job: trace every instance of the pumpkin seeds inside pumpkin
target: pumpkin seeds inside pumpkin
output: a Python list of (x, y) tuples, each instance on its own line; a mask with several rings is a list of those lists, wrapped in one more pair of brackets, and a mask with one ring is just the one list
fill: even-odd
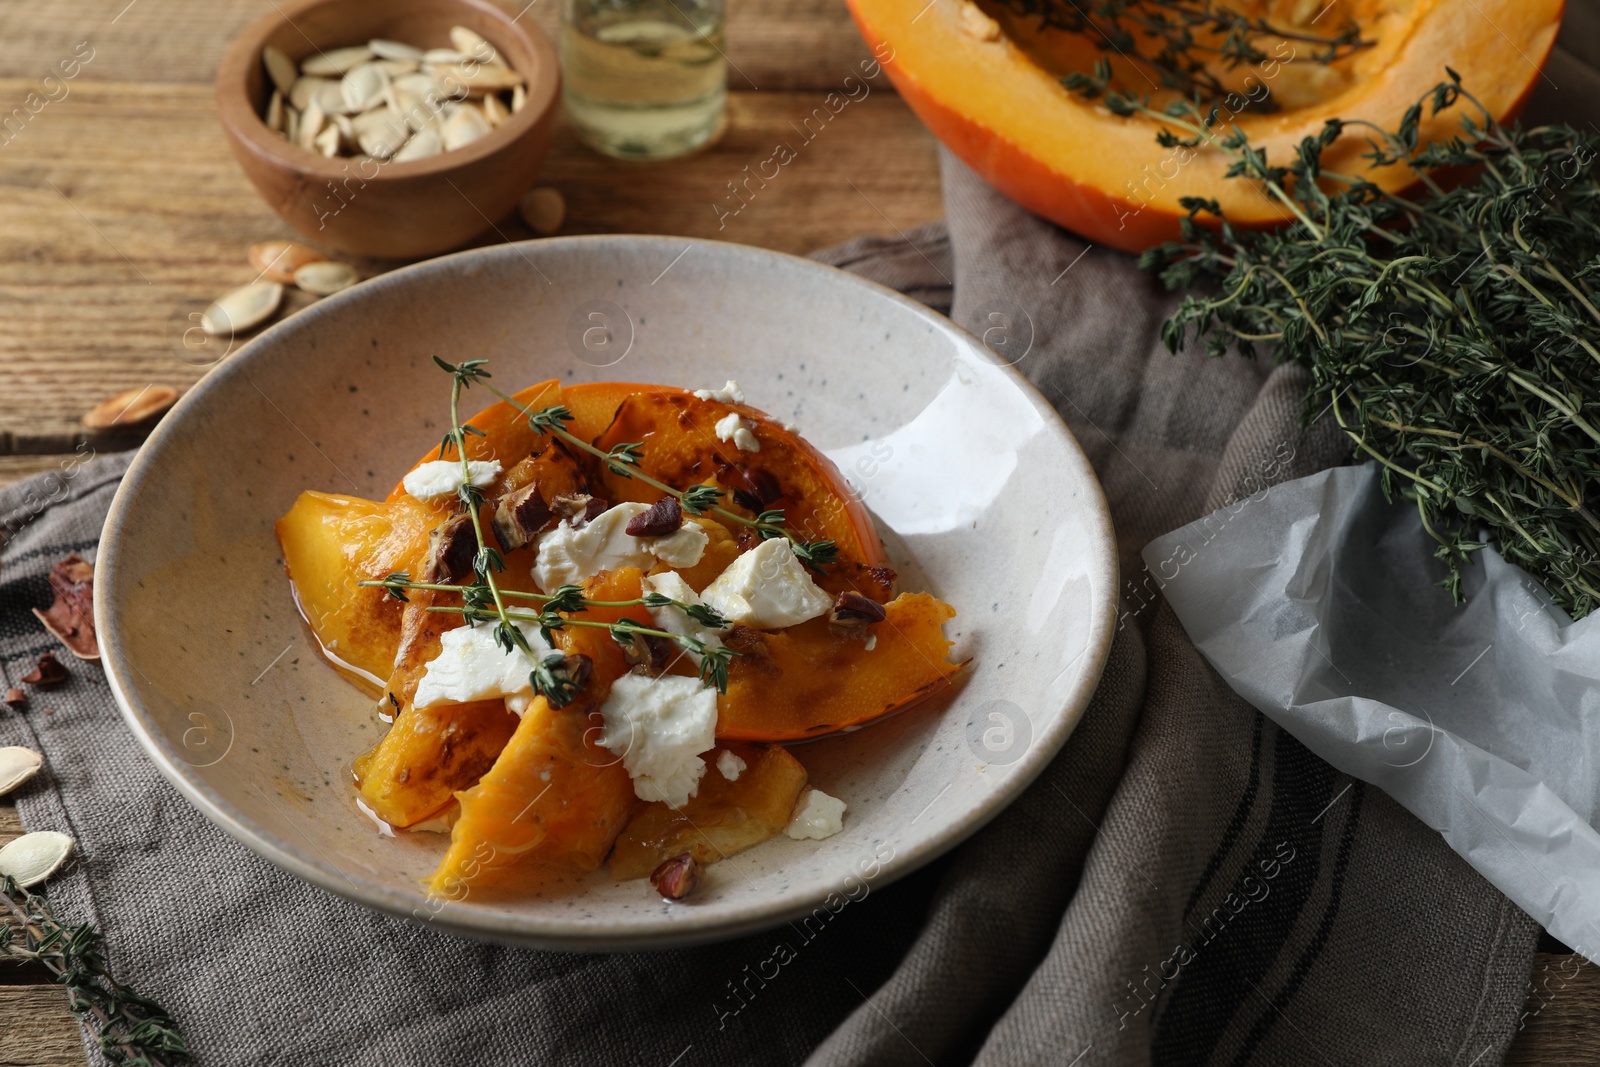
[(283, 285), (273, 281), (260, 281), (232, 290), (219, 298), (202, 313), (200, 324), (204, 331), (213, 336), (229, 336), (252, 329), (264, 322), (277, 310), (282, 300)]
[(74, 840), (67, 835), (54, 831), (36, 831), (17, 838), (0, 848), (0, 874), (12, 877), (22, 888), (29, 888), (42, 882), (60, 869), (73, 852)]

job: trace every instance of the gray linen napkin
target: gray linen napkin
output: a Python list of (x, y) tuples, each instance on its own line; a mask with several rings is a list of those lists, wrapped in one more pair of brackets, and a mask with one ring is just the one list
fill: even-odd
[[(948, 857), (851, 905), (811, 941), (784, 927), (704, 949), (607, 956), (543, 953), (475, 944), (373, 913), (288, 878), (215, 830), (157, 775), (122, 725), (99, 673), (88, 668), (20, 714), (0, 711), (0, 744), (28, 744), (45, 752), (50, 767), (16, 798), (26, 825), (64, 829), (80, 839), (81, 857), (49, 890), (65, 916), (101, 923), (115, 970), (178, 1015), (202, 1063), (309, 1064), (569, 1063), (1058, 1064), (1495, 1064), (1517, 1028), (1538, 927), (1386, 795), (1338, 774), (1230, 691), (1196, 652), (1154, 590), (1129, 582), (1112, 655), (1093, 703), (1061, 754), (1016, 804)], [(915, 295), (986, 337), (1051, 399), (1093, 459), (1113, 507), (1124, 574), (1138, 574), (1138, 550), (1150, 540), (1237, 498), (1346, 460), (1346, 448), (1326, 425), (1298, 426), (1301, 372), (1244, 360), (1166, 355), (1156, 331), (1171, 301), (1123, 255), (1091, 247), (1011, 206), (948, 156), (943, 161), (948, 223), (850, 244), (820, 257)], [(49, 602), (44, 576), (53, 560), (73, 549), (89, 554), (124, 461), (112, 458), (0, 491), (0, 667), (14, 680), (51, 644), (26, 609)], [(748, 977), (782, 940), (795, 958), (771, 981)], [(1593, 68), (1569, 54), (1557, 59), (1579, 84), (1594, 84)], [(1588, 4), (1568, 17), (1580, 26), (1592, 21)]]

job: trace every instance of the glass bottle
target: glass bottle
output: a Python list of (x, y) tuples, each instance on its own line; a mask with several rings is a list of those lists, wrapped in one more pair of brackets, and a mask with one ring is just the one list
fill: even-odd
[(562, 0), (560, 43), (565, 113), (578, 138), (593, 148), (619, 158), (658, 160), (682, 155), (711, 141), (723, 127), (726, 97), (726, 59), (723, 52), (724, 0)]

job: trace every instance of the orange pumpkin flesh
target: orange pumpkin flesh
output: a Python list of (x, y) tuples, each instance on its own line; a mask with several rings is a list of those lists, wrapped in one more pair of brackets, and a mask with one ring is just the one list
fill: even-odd
[(735, 629), (725, 641), (740, 654), (731, 660), (727, 692), (719, 702), (718, 738), (773, 741), (814, 737), (875, 719), (950, 689), (961, 666), (946, 658), (951, 642), (943, 635), (942, 624), (955, 615), (954, 609), (926, 593), (904, 593), (885, 606), (887, 618), (869, 628), (876, 641), (870, 651), (862, 638), (831, 635), (824, 617), (773, 634)]
[(649, 876), (661, 862), (688, 851), (701, 864), (713, 863), (781, 834), (809, 777), (803, 766), (783, 748), (740, 744), (724, 746), (747, 764), (736, 780), (730, 781), (714, 766), (718, 751), (705, 753), (708, 766), (696, 793), (681, 810), (657, 802), (641, 806), (616, 841), (609, 862), (610, 873), (617, 882)]
[[(636, 804), (630, 777), (618, 757), (598, 745), (599, 707), (604, 703), (613, 681), (628, 669), (622, 651), (606, 630), (595, 627), (570, 627), (557, 633), (557, 645), (566, 653), (590, 656), (593, 672), (579, 699), (565, 708), (551, 708), (543, 697), (535, 698), (492, 768), (473, 786), (457, 794), (461, 807), (446, 857), (430, 879), (429, 891), (456, 900), (480, 879), (491, 884), (526, 875), (525, 864), (548, 864), (586, 871), (600, 865)], [(635, 568), (623, 568), (590, 580), (585, 593), (596, 600), (628, 600), (641, 596), (641, 573)], [(595, 608), (572, 617), (612, 623), (625, 617), (651, 625), (643, 608)]]
[[(1006, 32), (993, 41), (964, 28), (963, 0), (848, 0), (857, 25), (903, 98), (939, 139), (994, 187), (1024, 207), (1103, 245), (1134, 252), (1178, 237), (1183, 197), (1215, 198), (1235, 227), (1266, 228), (1286, 221), (1287, 212), (1247, 181), (1224, 179), (1231, 160), (1219, 149), (1165, 149), (1155, 142), (1161, 124), (1145, 117), (1119, 118), (1101, 104), (1077, 99), (1059, 83), (1063, 73), (1088, 70), (1099, 55), (1088, 42), (984, 4)], [(1564, 0), (1476, 0), (1468, 5), (1426, 0), (1337, 0), (1329, 6), (1256, 1), (1229, 4), (1288, 28), (1297, 9), (1326, 33), (1354, 18), (1373, 45), (1324, 69), (1307, 61), (1311, 45), (1270, 42), (1262, 50), (1285, 58), (1230, 75), (1241, 92), (1224, 99), (1221, 112), (1277, 163), (1291, 159), (1301, 138), (1317, 134), (1328, 117), (1365, 120), (1392, 131), (1408, 108), (1446, 77), (1447, 63), (1463, 75), (1465, 85), (1497, 118), (1515, 115), (1536, 83), (1558, 30)], [(1353, 126), (1323, 156), (1326, 170), (1367, 171), (1368, 129)], [(1422, 120), (1423, 140), (1445, 139), (1459, 134), (1460, 107)], [(1417, 175), (1402, 166), (1368, 172), (1373, 182), (1395, 193), (1414, 185)], [(1149, 91), (1147, 78), (1119, 61), (1115, 81), (1135, 91)], [(1272, 93), (1282, 109), (1266, 113), (1247, 104)]]

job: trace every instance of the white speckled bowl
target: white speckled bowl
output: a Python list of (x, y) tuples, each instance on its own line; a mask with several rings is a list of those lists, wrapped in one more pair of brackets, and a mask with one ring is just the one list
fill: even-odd
[[(737, 245), (654, 237), (610, 236), (555, 239), (472, 250), (392, 272), (318, 303), (268, 330), (215, 369), (167, 417), (134, 462), (111, 508), (98, 560), (96, 609), (108, 675), (127, 722), (164, 773), (210, 818), (263, 857), (335, 894), (464, 934), (553, 948), (608, 950), (704, 941), (761, 928), (808, 912), (828, 896), (890, 881), (947, 850), (1001, 811), (1059, 750), (1087, 704), (1111, 644), (1117, 574), (1109, 516), (1090, 465), (1062, 423), (1023, 379), (946, 319), (893, 292), (810, 261)], [(386, 836), (355, 806), (350, 764), (383, 730), (368, 702), (323, 662), (294, 608), (271, 525), (306, 487), (381, 497), (405, 466), (439, 437), (448, 384), (429, 356), (489, 358), (498, 381), (517, 386), (550, 377), (713, 386), (737, 377), (754, 405), (794, 422), (842, 466), (877, 517), (905, 588), (929, 588), (959, 609), (949, 631), (973, 667), (952, 698), (796, 751), (817, 785), (849, 802), (844, 832), (820, 843), (779, 838), (714, 866), (692, 903), (667, 906), (640, 881), (617, 885), (602, 871), (522, 897), (477, 893), (458, 903), (429, 902), (418, 884), (445, 847), (434, 834)]]

